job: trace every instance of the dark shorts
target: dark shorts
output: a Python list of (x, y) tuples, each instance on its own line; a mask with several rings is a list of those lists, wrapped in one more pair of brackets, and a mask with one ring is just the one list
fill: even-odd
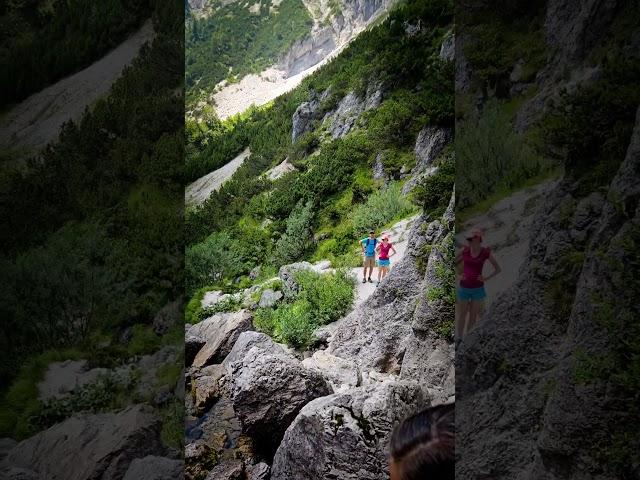
[(484, 286), (476, 288), (467, 288), (458, 286), (457, 293), (457, 299), (464, 301), (474, 301), (483, 300), (486, 296), (486, 292)]

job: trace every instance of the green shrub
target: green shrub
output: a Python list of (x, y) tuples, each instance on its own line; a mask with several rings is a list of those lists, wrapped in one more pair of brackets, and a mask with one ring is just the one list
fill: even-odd
[(127, 405), (135, 381), (130, 376), (123, 380), (112, 374), (108, 374), (100, 377), (93, 382), (77, 388), (71, 393), (61, 398), (53, 398), (44, 403), (36, 414), (30, 419), (36, 430), (42, 430), (62, 421), (75, 413), (84, 412), (95, 413), (114, 410)]
[(201, 303), (203, 299), (207, 292), (216, 290), (216, 288), (211, 286), (207, 286), (199, 289), (194, 293), (192, 297), (187, 304), (185, 308), (185, 323), (193, 324), (197, 323), (202, 307)]
[(372, 228), (380, 228), (393, 220), (400, 219), (414, 212), (415, 208), (411, 202), (402, 193), (402, 188), (400, 183), (394, 182), (369, 196), (365, 204), (358, 206), (353, 212), (351, 218), (355, 232), (365, 232)]
[(260, 308), (255, 311), (253, 320), (253, 324), (255, 328), (259, 331), (267, 334), (271, 336), (275, 336), (276, 327), (276, 323), (275, 313), (274, 309), (270, 308)]
[(201, 308), (195, 317), (196, 323), (197, 323), (218, 313), (224, 313), (233, 312), (239, 310), (241, 307), (242, 302), (241, 299), (235, 296), (231, 296), (223, 300), (205, 308)]
[(127, 350), (130, 355), (144, 355), (154, 353), (159, 347), (161, 342), (159, 337), (155, 334), (152, 327), (147, 325), (137, 324), (132, 327), (132, 336), (127, 345)]
[(449, 153), (440, 161), (438, 170), (432, 175), (424, 177), (414, 188), (412, 192), (412, 197), (414, 201), (423, 208), (425, 212), (430, 213), (435, 216), (440, 215), (448, 205), (453, 191), (454, 184), (456, 177), (456, 166), (453, 154)]
[(247, 270), (248, 266), (244, 263), (242, 252), (237, 244), (227, 232), (217, 232), (212, 234), (202, 242), (187, 248), (185, 258), (185, 286), (188, 294), (193, 294), (197, 288), (219, 281), (224, 277), (234, 277)]
[(160, 415), (162, 419), (161, 440), (165, 445), (178, 451), (182, 451), (184, 447), (184, 423), (185, 413), (184, 402), (177, 399), (164, 406), (160, 411)]
[(340, 270), (334, 273), (324, 274), (319, 274), (315, 272), (302, 270), (296, 274), (296, 280), (301, 290), (299, 297), (309, 302), (314, 315), (314, 322), (320, 325), (330, 323), (340, 318), (351, 308), (354, 298), (354, 280), (344, 271)]
[(274, 263), (279, 266), (299, 260), (309, 249), (311, 245), (311, 224), (313, 217), (313, 205), (310, 201), (304, 205), (300, 202), (296, 207), (287, 220), (286, 232), (281, 237), (276, 244), (274, 255)]
[(477, 204), (501, 188), (512, 190), (523, 185), (528, 179), (539, 175), (554, 166), (536, 153), (523, 135), (516, 133), (512, 124), (510, 116), (501, 103), (494, 100), (487, 103), (480, 115), (463, 120), (456, 127), (455, 145), (456, 165), (456, 206), (461, 209)]
[(306, 347), (310, 344), (313, 332), (318, 325), (315, 321), (314, 316), (314, 312), (310, 303), (306, 299), (298, 300), (291, 304), (286, 304), (279, 307), (274, 313), (275, 319), (275, 336), (280, 340), (296, 348), (302, 348)]
[(335, 273), (319, 274), (315, 272), (301, 271), (295, 276), (300, 288), (300, 292), (293, 303), (281, 304), (277, 309), (267, 308), (260, 308), (255, 311), (253, 323), (256, 328), (280, 341), (297, 348), (305, 348), (311, 345), (313, 341), (313, 331), (320, 326), (334, 321), (345, 315), (352, 306), (354, 297), (354, 282), (348, 275), (346, 271), (339, 271)]

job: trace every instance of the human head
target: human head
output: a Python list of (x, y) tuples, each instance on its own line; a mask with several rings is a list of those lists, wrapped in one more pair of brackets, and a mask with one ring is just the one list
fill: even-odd
[(482, 243), (483, 239), (483, 234), (482, 230), (476, 228), (476, 229), (472, 230), (469, 236), (467, 236), (467, 240), (469, 243), (469, 245), (475, 245), (473, 244), (479, 245)]
[(387, 235), (383, 235), (382, 237), (382, 241), (386, 243), (387, 242), (389, 241), (389, 237)]
[(373, 229), (369, 231), (369, 237), (371, 238), (375, 238), (375, 229), (374, 231)]
[(390, 444), (391, 458), (390, 466), (391, 480), (453, 480), (455, 476), (455, 409), (454, 404), (449, 404), (428, 408), (406, 419), (396, 427), (392, 435)]

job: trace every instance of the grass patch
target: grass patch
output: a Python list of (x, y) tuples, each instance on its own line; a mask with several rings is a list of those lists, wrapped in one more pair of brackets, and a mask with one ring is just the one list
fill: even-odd
[(267, 308), (261, 308), (256, 311), (254, 318), (254, 326), (259, 330), (295, 348), (304, 349), (313, 343), (313, 331), (322, 325), (330, 323), (345, 315), (353, 304), (355, 287), (353, 279), (344, 271), (338, 271), (334, 273), (320, 274), (309, 271), (301, 271), (295, 276), (301, 291), (293, 302), (284, 304), (275, 309)]

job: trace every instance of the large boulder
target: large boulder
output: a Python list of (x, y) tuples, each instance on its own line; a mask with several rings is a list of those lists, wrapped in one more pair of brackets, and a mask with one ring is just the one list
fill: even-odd
[(455, 350), (453, 344), (446, 340), (431, 333), (424, 334), (415, 333), (407, 343), (400, 374), (401, 379), (419, 382), (424, 391), (426, 397), (430, 398), (433, 404), (449, 403), (454, 400), (455, 392), (455, 369), (454, 364)]
[(379, 384), (356, 388), (314, 400), (304, 407), (288, 429), (274, 457), (271, 480), (388, 480), (388, 445), (392, 430), (403, 419), (428, 405), (420, 385), (414, 382), (388, 381)]
[(65, 361), (52, 363), (48, 366), (43, 379), (38, 385), (38, 393), (39, 399), (44, 401), (56, 398), (60, 398), (72, 392), (78, 388), (96, 381), (101, 376), (107, 374), (108, 370), (104, 368), (96, 368), (90, 369), (87, 360), (67, 360)]
[(5, 462), (8, 468), (30, 470), (36, 473), (38, 478), (52, 480), (84, 480), (98, 478), (105, 480), (122, 479), (134, 459), (164, 453), (164, 448), (160, 439), (160, 430), (161, 422), (150, 407), (142, 405), (134, 405), (118, 413), (86, 414), (74, 416), (18, 444), (6, 455)]
[(184, 462), (180, 460), (163, 457), (153, 456), (148, 456), (140, 459), (134, 459), (131, 463), (123, 479), (124, 480), (177, 480), (184, 479)]
[(323, 350), (318, 350), (312, 356), (303, 360), (302, 363), (305, 367), (319, 372), (335, 390), (347, 387), (357, 387), (361, 382), (361, 376), (358, 366), (355, 361), (344, 359), (330, 354)]
[(212, 364), (220, 363), (227, 355), (230, 352), (238, 337), (243, 332), (252, 329), (252, 314), (244, 309), (237, 312), (217, 314), (195, 325), (189, 329), (188, 335), (205, 339), (206, 341), (205, 345), (199, 350), (192, 363), (194, 367), (201, 367)]
[(265, 289), (262, 293), (259, 302), (259, 307), (263, 308), (267, 308), (275, 306), (277, 302), (283, 298), (283, 293), (280, 291), (275, 291), (272, 289)]
[(218, 461), (217, 453), (203, 441), (197, 441), (186, 445), (184, 453), (185, 463), (185, 476), (187, 480), (203, 480), (212, 468), (214, 468)]
[(232, 394), (234, 410), (242, 422), (244, 431), (254, 439), (256, 449), (268, 457), (273, 454), (286, 429), (303, 406), (314, 399), (331, 393), (331, 388), (318, 372), (305, 368), (298, 360), (271, 341), (271, 345), (264, 338), (246, 351), (242, 358), (235, 357), (229, 364)]

